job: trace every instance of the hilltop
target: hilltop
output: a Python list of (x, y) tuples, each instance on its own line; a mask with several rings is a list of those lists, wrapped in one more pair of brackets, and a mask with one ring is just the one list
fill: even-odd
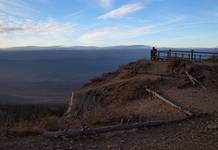
[[(75, 139), (46, 139), (41, 136), (25, 136), (21, 138), (17, 137), (8, 138), (4, 137), (0, 138), (1, 143), (0, 147), (2, 150), (11, 148), (16, 145), (16, 149), (31, 149), (35, 150), (42, 149), (208, 149), (215, 150), (218, 146), (217, 138), (218, 132), (218, 110), (218, 93), (218, 65), (217, 60), (195, 63), (185, 61), (159, 62), (152, 62), (145, 60), (139, 60), (119, 67), (116, 71), (111, 72), (104, 74), (100, 77), (94, 78), (82, 86), (80, 89), (73, 91), (71, 105), (64, 117), (65, 128), (81, 128), (81, 120), (87, 127), (92, 128), (121, 124), (128, 124), (140, 122), (188, 118), (178, 123), (171, 124), (154, 127), (140, 129), (126, 130), (87, 137), (79, 137)], [(146, 89), (153, 90), (169, 100), (194, 114), (191, 118), (183, 112), (162, 101), (156, 97), (147, 92)], [(187, 75), (187, 73), (198, 81), (200, 84), (193, 85)]]
[[(82, 86), (79, 90), (74, 92), (73, 103), (71, 113), (80, 112), (80, 116), (89, 127), (114, 124), (119, 123), (121, 120), (125, 122), (150, 121), (168, 119), (176, 119), (185, 117), (185, 114), (153, 97), (145, 90), (148, 88), (153, 90), (176, 103), (195, 114), (208, 113), (217, 113), (218, 103), (217, 101), (218, 97), (218, 72), (217, 74), (218, 67), (218, 63), (203, 62), (205, 63), (194, 63), (182, 61), (168, 62), (150, 62), (145, 60), (141, 60), (120, 67), (117, 71), (105, 74), (101, 77), (93, 79), (88, 83)], [(201, 86), (193, 86), (186, 74), (187, 72), (193, 77), (199, 80)], [(78, 118), (76, 121), (73, 115), (74, 120), (70, 124), (72, 127), (78, 125)]]

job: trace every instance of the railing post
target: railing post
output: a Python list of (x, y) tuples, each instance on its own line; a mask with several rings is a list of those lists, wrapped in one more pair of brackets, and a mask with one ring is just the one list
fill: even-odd
[(175, 60), (177, 60), (177, 53), (175, 51), (174, 55), (175, 53)]
[(200, 54), (199, 56), (199, 62), (203, 61), (202, 60), (202, 56)]
[(191, 60), (193, 63), (194, 55), (194, 50), (191, 50)]
[(184, 60), (184, 54), (182, 52), (182, 60)]
[(158, 50), (158, 57), (157, 59), (159, 62), (160, 58), (160, 52)]
[(170, 58), (171, 60), (171, 48), (168, 52), (168, 57), (167, 55), (169, 61)]

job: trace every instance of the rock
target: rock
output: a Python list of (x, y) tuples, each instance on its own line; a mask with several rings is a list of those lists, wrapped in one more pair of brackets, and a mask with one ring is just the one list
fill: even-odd
[(218, 125), (212, 124), (211, 125), (207, 125), (207, 127), (205, 128), (213, 130), (218, 129)]
[(71, 146), (67, 149), (71, 150), (75, 149)]
[(112, 149), (114, 147), (110, 145), (107, 146), (108, 149)]

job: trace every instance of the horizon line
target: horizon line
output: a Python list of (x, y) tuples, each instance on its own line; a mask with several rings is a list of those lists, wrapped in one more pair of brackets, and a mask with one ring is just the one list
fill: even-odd
[(218, 49), (218, 46), (210, 47), (199, 47), (195, 46), (187, 47), (171, 46), (156, 46), (146, 45), (134, 44), (132, 45), (117, 45), (105, 46), (101, 46), (85, 45), (75, 45), (69, 46), (59, 45), (43, 46), (34, 46), (36, 45), (28, 46), (23, 46), (7, 47), (0, 47), (0, 50), (9, 49), (7, 50), (11, 49), (15, 49), (28, 48), (56, 48), (54, 47), (59, 48), (80, 48), (78, 47), (85, 48), (104, 48), (121, 47), (128, 47), (133, 46), (131, 47), (136, 46), (134, 47), (141, 46), (148, 47), (152, 48), (150, 47), (163, 48), (173, 48), (177, 49), (180, 48), (187, 49), (204, 48), (209, 49), (213, 48)]

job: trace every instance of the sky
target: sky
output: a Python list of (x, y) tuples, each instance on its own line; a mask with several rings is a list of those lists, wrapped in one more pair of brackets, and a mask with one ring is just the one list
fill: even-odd
[(131, 45), (147, 45), (161, 47), (218, 47), (218, 0), (0, 0), (0, 48), (27, 46), (100, 46)]

